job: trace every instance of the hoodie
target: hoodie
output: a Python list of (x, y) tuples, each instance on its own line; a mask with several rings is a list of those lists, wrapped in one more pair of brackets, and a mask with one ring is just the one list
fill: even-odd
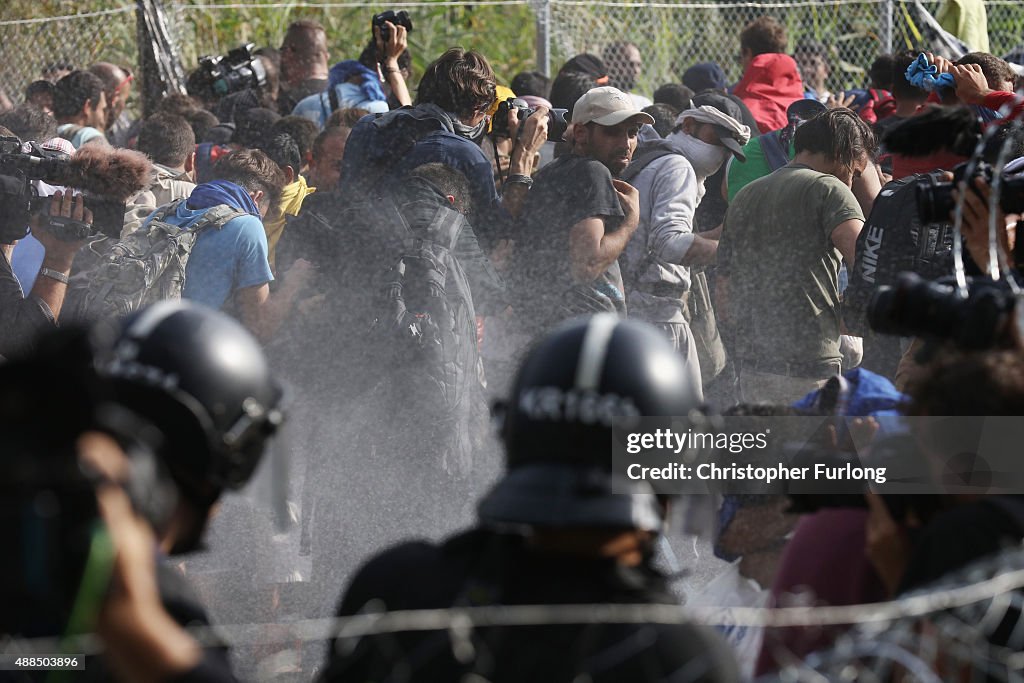
[(752, 113), (761, 133), (765, 133), (782, 128), (787, 124), (786, 109), (793, 101), (804, 98), (804, 88), (793, 57), (779, 53), (767, 53), (755, 56), (744, 72), (743, 77), (734, 90), (734, 94), (739, 97)]

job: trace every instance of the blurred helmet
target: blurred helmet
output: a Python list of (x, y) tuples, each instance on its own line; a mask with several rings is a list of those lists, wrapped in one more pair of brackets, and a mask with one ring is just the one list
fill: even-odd
[[(628, 480), (612, 473), (612, 424), (616, 419), (646, 416), (687, 416), (702, 404), (699, 389), (694, 386), (692, 370), (659, 330), (645, 323), (621, 319), (609, 313), (569, 321), (541, 340), (527, 355), (519, 370), (503, 420), (501, 435), (507, 451), (507, 474), (483, 500), (478, 509), (484, 523), (542, 526), (587, 526), (635, 528), (656, 531), (661, 529), (661, 509), (648, 483)], [(617, 491), (632, 491), (634, 495), (612, 494), (613, 483)]]
[(201, 305), (182, 300), (155, 303), (126, 318), (102, 345), (105, 351), (99, 361), (99, 371), (112, 381), (117, 402), (153, 425), (155, 447), (185, 496), (200, 505), (210, 505), (225, 488), (239, 488), (250, 478), (259, 462), (268, 438), (275, 433), (284, 419), (279, 405), (283, 392), (271, 376), (269, 365), (257, 340), (233, 318)]

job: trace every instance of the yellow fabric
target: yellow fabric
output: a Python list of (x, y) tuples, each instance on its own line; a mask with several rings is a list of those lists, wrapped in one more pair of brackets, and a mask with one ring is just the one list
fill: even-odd
[(284, 187), (279, 205), (270, 212), (264, 221), (264, 225), (268, 242), (268, 259), (272, 269), (276, 270), (275, 256), (276, 246), (282, 236), (286, 222), (286, 215), (296, 216), (300, 212), (302, 204), (306, 196), (316, 191), (316, 188), (307, 186), (305, 177), (299, 175), (297, 180)]
[[(498, 84), (496, 87), (496, 98), (486, 113), (488, 116), (493, 117), (497, 111), (500, 104), (508, 99), (516, 97), (515, 93), (508, 87)], [(492, 122), (488, 121), (487, 132), (491, 133)]]
[(972, 51), (989, 52), (989, 39), (987, 29), (987, 13), (983, 0), (946, 0), (936, 13), (935, 18), (943, 29), (954, 35), (966, 44)]

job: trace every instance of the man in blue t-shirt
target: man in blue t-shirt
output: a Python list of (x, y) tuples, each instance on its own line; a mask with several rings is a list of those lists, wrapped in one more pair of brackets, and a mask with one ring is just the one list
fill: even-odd
[(240, 213), (220, 226), (210, 225), (199, 233), (186, 267), (183, 297), (198, 301), (215, 309), (231, 308), (246, 326), (262, 339), (271, 337), (283, 319), (289, 307), (311, 273), (309, 262), (298, 260), (289, 270), (282, 284), (271, 297), (269, 284), (274, 278), (268, 260), (268, 246), (262, 219), (279, 199), (286, 180), (280, 168), (261, 151), (248, 149), (236, 152), (219, 162), (214, 168), (215, 180), (197, 186), (188, 199), (178, 205), (173, 213), (163, 218), (166, 222), (183, 227), (191, 227), (210, 209), (224, 204)]

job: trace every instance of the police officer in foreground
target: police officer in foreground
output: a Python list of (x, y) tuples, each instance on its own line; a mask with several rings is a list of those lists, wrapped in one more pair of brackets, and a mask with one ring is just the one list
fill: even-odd
[[(0, 425), (13, 439), (4, 472), (21, 475), (27, 487), (60, 492), (66, 485), (47, 472), (25, 468), (34, 456), (57, 473), (76, 457), (96, 490), (95, 508), (65, 506), (60, 495), (51, 497), (57, 505), (49, 514), (72, 524), (77, 516), (98, 514), (104, 523), (85, 533), (92, 548), (75, 601), (79, 615), (59, 630), (69, 634), (97, 630), (107, 649), (102, 663), (91, 659), (86, 666), (88, 680), (105, 679), (111, 672), (126, 680), (154, 680), (182, 676), (182, 680), (234, 681), (225, 647), (202, 648), (182, 627), (210, 624), (205, 610), (181, 574), (164, 562), (164, 556), (197, 548), (214, 505), (224, 491), (241, 487), (254, 473), (268, 439), (281, 423), (281, 389), (273, 380), (259, 344), (238, 322), (216, 311), (187, 301), (164, 301), (143, 309), (114, 326), (88, 335), (73, 332), (53, 334), (33, 357), (0, 368)], [(21, 556), (39, 555), (40, 538), (27, 538), (24, 553), (14, 548), (15, 565)], [(39, 578), (65, 573), (64, 560), (55, 560), (58, 569), (38, 571)], [(56, 605), (52, 626), (67, 616), (66, 607)], [(25, 633), (23, 622), (9, 626), (12, 633)], [(76, 557), (73, 547), (63, 542), (68, 557)]]
[[(700, 403), (684, 361), (656, 329), (605, 313), (568, 322), (539, 342), (521, 365), (501, 431), (507, 452), (507, 473), (478, 505), (480, 525), (439, 545), (413, 541), (389, 549), (364, 565), (346, 591), (339, 610), (342, 617), (365, 612), (498, 605), (673, 604), (664, 579), (652, 566), (655, 543), (664, 526), (668, 504), (644, 483), (614, 482), (633, 489), (633, 495), (612, 494), (611, 424), (585, 422), (565, 407), (582, 398), (615, 407), (616, 415), (685, 416)], [(473, 628), (465, 641), (453, 641), (451, 630), (390, 633), (359, 638), (339, 636), (333, 641), (323, 679), (329, 681), (533, 681), (738, 681), (736, 664), (724, 641), (708, 628), (691, 624), (602, 624), (542, 625)]]
[[(99, 374), (110, 385), (113, 405), (130, 411), (131, 418), (139, 423), (137, 430), (154, 434), (149, 447), (172, 479), (177, 499), (152, 526), (163, 554), (178, 556), (198, 549), (215, 505), (225, 491), (239, 489), (249, 481), (261, 459), (267, 442), (284, 420), (280, 405), (283, 392), (272, 376), (262, 349), (253, 336), (233, 318), (201, 305), (183, 300), (158, 302), (126, 319), (108, 339), (99, 339), (96, 364)], [(209, 625), (207, 614), (182, 574), (158, 558), (156, 565), (157, 584), (163, 606), (180, 625)], [(224, 673), (229, 673), (226, 647), (207, 651), (205, 658), (213, 658)]]

